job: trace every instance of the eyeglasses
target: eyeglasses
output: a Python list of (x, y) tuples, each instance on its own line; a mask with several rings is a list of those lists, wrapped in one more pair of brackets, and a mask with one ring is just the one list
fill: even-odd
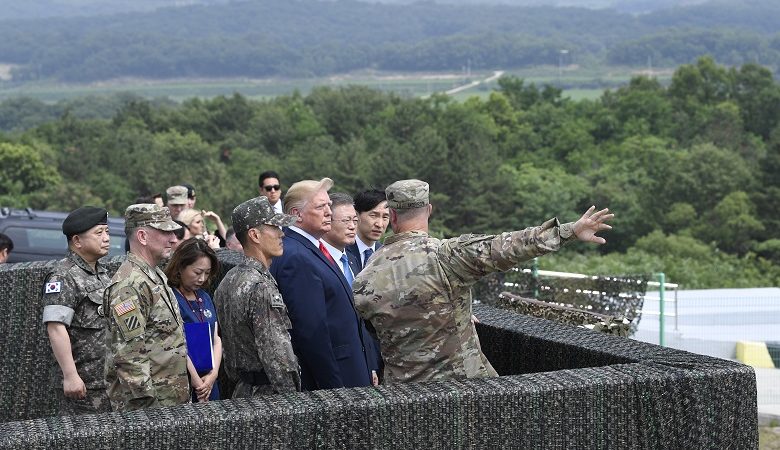
[(355, 225), (357, 225), (359, 223), (359, 219), (356, 217), (352, 218), (345, 218), (337, 220), (335, 221), (338, 222), (339, 222), (345, 225), (349, 225), (351, 223)]
[(278, 184), (274, 185), (270, 185), (264, 186), (262, 187), (266, 190), (264, 191), (270, 192), (275, 190), (278, 191), (281, 189), (281, 186)]

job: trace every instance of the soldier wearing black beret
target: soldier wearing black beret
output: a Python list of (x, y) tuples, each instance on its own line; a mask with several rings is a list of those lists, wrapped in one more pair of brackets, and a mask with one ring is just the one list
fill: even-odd
[(105, 267), (98, 260), (109, 253), (110, 243), (106, 209), (86, 205), (71, 212), (63, 223), (62, 230), (68, 242), (68, 254), (47, 277), (43, 290), (43, 321), (46, 326), (52, 349), (60, 370), (54, 370), (55, 378), (53, 382), (62, 387), (60, 391), (60, 415), (68, 415), (111, 411), (104, 376), (106, 319), (102, 307), (103, 293), (110, 280)]

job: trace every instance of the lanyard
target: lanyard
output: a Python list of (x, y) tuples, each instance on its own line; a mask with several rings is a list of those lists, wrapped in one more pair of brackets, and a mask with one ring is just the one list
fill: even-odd
[[(203, 301), (201, 297), (197, 296), (196, 300), (191, 300), (185, 297), (188, 305), (191, 310), (197, 317), (200, 323), (205, 322), (205, 318), (203, 308)], [(197, 303), (198, 308), (197, 312), (194, 307), (193, 308), (193, 303)]]

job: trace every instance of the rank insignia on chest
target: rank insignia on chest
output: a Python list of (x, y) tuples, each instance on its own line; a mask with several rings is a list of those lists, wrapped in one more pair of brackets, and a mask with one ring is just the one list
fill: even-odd
[(46, 284), (45, 288), (45, 292), (46, 294), (53, 293), (60, 293), (61, 291), (61, 282), (50, 282)]
[(135, 304), (131, 301), (125, 301), (121, 303), (114, 306), (115, 311), (119, 317), (130, 312), (136, 309)]
[(213, 314), (210, 310), (211, 309), (204, 309), (203, 313), (206, 318), (211, 318)]

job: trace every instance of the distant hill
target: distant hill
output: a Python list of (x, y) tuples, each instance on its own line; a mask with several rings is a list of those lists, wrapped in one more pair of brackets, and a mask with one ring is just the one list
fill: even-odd
[(120, 13), (146, 11), (151, 11), (164, 7), (184, 7), (199, 4), (212, 4), (225, 3), (230, 0), (32, 0), (28, 1), (12, 0), (0, 0), (0, 20), (53, 18), (62, 17), (111, 15)]
[[(525, 7), (534, 6), (569, 7), (576, 7), (592, 9), (613, 9), (620, 12), (635, 13), (644, 13), (673, 8), (695, 5), (704, 3), (708, 0), (435, 0), (436, 3), (443, 4), (465, 5), (486, 4), (500, 4)], [(393, 4), (408, 4), (415, 3), (421, 0), (378, 0), (382, 3)], [(740, 0), (731, 0), (731, 3), (737, 4)], [(377, 0), (363, 0), (369, 2), (373, 2)]]
[[(731, 65), (758, 61), (773, 68), (780, 63), (780, 4), (772, 0), (748, 0), (744, 4), (714, 3), (676, 8), (640, 15), (582, 8), (526, 7), (502, 5), (448, 5), (425, 2), (403, 5), (342, 0), (330, 2), (311, 0), (258, 0), (254, 1), (167, 6), (144, 12), (127, 12), (115, 15), (3, 21), (0, 25), (0, 64), (14, 64), (13, 82), (44, 80), (83, 82), (129, 77), (161, 79), (195, 77), (308, 77), (366, 69), (397, 71), (424, 71), (457, 70), (468, 62), (473, 69), (514, 68), (559, 63), (564, 48), (567, 63), (643, 64), (650, 57), (656, 65), (674, 65), (690, 62), (705, 52), (713, 55), (717, 60)], [(177, 3), (147, 0), (146, 6)]]

